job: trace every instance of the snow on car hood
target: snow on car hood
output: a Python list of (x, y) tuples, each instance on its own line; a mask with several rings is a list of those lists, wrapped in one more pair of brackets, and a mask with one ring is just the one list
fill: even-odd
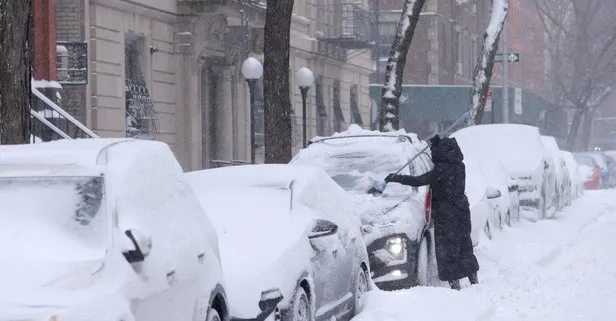
[(477, 157), (496, 157), (512, 176), (526, 175), (530, 172), (534, 172), (540, 165), (542, 160), (548, 156), (547, 152), (543, 147), (537, 127), (515, 124), (498, 124), (494, 125), (477, 125), (464, 128), (450, 135), (456, 138), (462, 150), (466, 153), (471, 153)]
[(234, 317), (253, 318), (260, 312), (258, 305), (262, 291), (278, 287), (287, 301), (293, 292), (297, 280), (310, 263), (310, 254), (312, 250), (308, 242), (306, 231), (310, 223), (291, 211), (291, 191), (287, 189), (268, 187), (226, 187), (211, 188), (204, 190), (192, 186), (218, 234), (222, 265), (227, 283), (226, 291), (229, 298), (231, 313)]

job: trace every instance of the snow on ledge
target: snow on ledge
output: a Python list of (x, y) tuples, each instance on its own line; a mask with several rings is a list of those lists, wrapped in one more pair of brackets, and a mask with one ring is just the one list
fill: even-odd
[(37, 88), (49, 88), (62, 89), (62, 88), (61, 84), (56, 81), (40, 80), (31, 79), (32, 85), (32, 87)]

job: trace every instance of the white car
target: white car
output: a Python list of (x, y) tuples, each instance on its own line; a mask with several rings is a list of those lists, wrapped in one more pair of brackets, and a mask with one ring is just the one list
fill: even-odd
[(548, 136), (540, 136), (545, 149), (551, 154), (555, 165), (556, 177), (556, 185), (557, 191), (556, 195), (557, 199), (557, 209), (562, 209), (565, 205), (570, 203), (569, 197), (571, 193), (571, 180), (569, 171), (566, 162), (554, 137)]
[(492, 162), (485, 160), (476, 160), (469, 154), (464, 155), (464, 161), (466, 169), (466, 194), (468, 198), (471, 209), (472, 221), (472, 234), (473, 244), (478, 245), (480, 231), (483, 231), (488, 238), (491, 239), (494, 231), (502, 229), (504, 225), (511, 225), (519, 220), (520, 215), (519, 210), (519, 201), (517, 193), (517, 184), (511, 180), (503, 169)]
[(168, 146), (164, 143), (126, 139), (84, 139), (25, 145), (0, 146), (0, 251), (2, 286), (0, 290), (0, 320), (51, 320), (62, 320), (191, 321), (195, 320), (220, 321), (228, 320), (228, 307), (219, 257), (217, 236), (190, 187), (184, 182), (183, 171)]
[(363, 294), (370, 289), (368, 257), (358, 222), (352, 216), (355, 206), (350, 198), (321, 168), (280, 164), (227, 167), (186, 173), (185, 176), (196, 193), (219, 234), (223, 269), (228, 282), (227, 291), (231, 303), (231, 320), (268, 320), (297, 321), (350, 319), (358, 312), (363, 301)]
[(571, 152), (561, 150), (560, 152), (565, 160), (569, 173), (571, 180), (571, 186), (569, 198), (569, 203), (573, 200), (578, 198), (582, 196), (584, 188), (584, 178), (586, 177), (586, 173), (582, 169)]
[(518, 187), (520, 206), (533, 208), (537, 209), (541, 218), (547, 217), (556, 213), (556, 174), (552, 157), (544, 148), (541, 140), (539, 130), (535, 127), (517, 124), (491, 124), (471, 126), (461, 129), (451, 135), (457, 139), (462, 149), (467, 154), (470, 150), (474, 154), (483, 154), (500, 162), (507, 171), (512, 179), (518, 182)]
[(319, 137), (312, 140), (308, 147), (300, 151), (290, 164), (312, 165), (320, 167), (341, 187), (350, 194), (358, 209), (354, 214), (361, 222), (364, 239), (367, 245), (373, 282), (382, 290), (397, 290), (419, 285), (429, 285), (436, 274), (433, 229), (431, 221), (431, 197), (429, 186), (413, 187), (404, 186), (396, 183), (388, 184), (382, 194), (375, 195), (367, 192), (378, 182), (382, 183), (386, 176), (402, 168), (401, 174), (420, 175), (429, 171), (432, 167), (429, 151), (424, 151), (408, 166), (404, 165), (427, 145), (415, 135), (403, 132), (382, 132), (365, 130), (353, 125), (348, 130), (329, 137)]

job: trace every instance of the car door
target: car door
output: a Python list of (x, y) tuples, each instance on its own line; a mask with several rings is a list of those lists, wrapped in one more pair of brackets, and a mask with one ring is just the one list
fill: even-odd
[[(124, 166), (124, 171), (115, 174), (116, 189), (118, 198), (117, 212), (120, 230), (136, 229), (151, 237), (152, 246), (150, 253), (142, 262), (134, 263), (133, 267), (139, 281), (132, 294), (132, 308), (137, 321), (164, 321), (168, 320), (191, 321), (195, 312), (195, 307), (199, 299), (206, 295), (200, 292), (201, 280), (198, 273), (203, 268), (202, 263), (208, 259), (201, 256), (207, 243), (201, 221), (200, 205), (195, 197), (190, 198), (192, 190), (182, 181), (183, 172), (170, 150), (149, 148), (131, 158), (132, 162)], [(124, 149), (119, 155), (127, 155), (136, 154)], [(112, 151), (111, 158), (116, 157)], [(126, 161), (119, 158), (119, 162)]]

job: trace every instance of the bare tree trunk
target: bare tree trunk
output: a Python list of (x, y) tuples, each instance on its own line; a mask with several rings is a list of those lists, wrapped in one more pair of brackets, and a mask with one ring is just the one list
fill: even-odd
[(290, 28), (294, 1), (286, 0), (267, 0), (267, 5), (265, 22), (264, 55), (264, 75), (263, 82), (265, 117), (265, 163), (288, 163), (292, 157), (292, 149), (291, 106), (289, 85)]
[[(471, 90), (471, 99), (470, 114), (468, 120), (469, 125), (481, 124), (493, 71), (495, 56), (498, 49), (498, 44), (502, 30), (508, 14), (508, 0), (492, 0), (491, 18), (483, 38), (483, 43), (478, 61), (473, 73), (473, 86)], [(504, 63), (506, 63), (507, 56), (503, 55)]]
[(30, 142), (30, 97), (32, 54), (31, 36), (32, 16), (32, 7), (31, 0), (0, 0), (0, 144), (22, 144)]
[(590, 140), (592, 132), (592, 122), (594, 114), (593, 110), (588, 110), (585, 114), (583, 119), (582, 130), (580, 137), (580, 147), (582, 151), (586, 151), (589, 150), (590, 144)]
[(572, 151), (575, 151), (575, 144), (578, 132), (585, 112), (585, 108), (583, 107), (578, 107), (575, 112), (566, 142), (567, 147)]
[(399, 129), (399, 99), (401, 95), (404, 70), (408, 53), (420, 13), (426, 0), (406, 0), (403, 8), (401, 17), (398, 24), (396, 36), (393, 41), (386, 67), (385, 82), (382, 92), (382, 98), (380, 112), (380, 131), (394, 131)]

